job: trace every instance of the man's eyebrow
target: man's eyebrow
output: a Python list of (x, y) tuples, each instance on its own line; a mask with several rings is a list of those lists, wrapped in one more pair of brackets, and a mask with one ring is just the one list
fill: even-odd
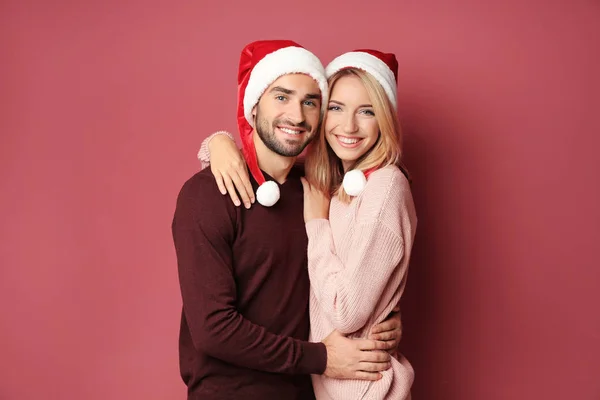
[[(289, 95), (295, 95), (296, 91), (279, 86), (274, 86), (276, 87), (271, 88), (269, 92), (270, 93), (274, 92), (278, 92), (283, 93)], [(314, 99), (318, 100), (322, 99), (320, 93), (310, 93), (304, 96), (305, 99)]]
[(295, 91), (289, 89), (283, 88), (285, 87), (275, 86), (277, 87), (273, 87), (269, 92), (281, 92), (285, 94), (291, 95), (295, 94)]

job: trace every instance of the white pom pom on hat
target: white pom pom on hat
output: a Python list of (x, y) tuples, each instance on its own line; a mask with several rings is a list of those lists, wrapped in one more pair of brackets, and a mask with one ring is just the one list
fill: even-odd
[(365, 174), (360, 170), (352, 170), (345, 173), (342, 184), (344, 190), (348, 195), (353, 196), (358, 196), (362, 192), (366, 185), (367, 181)]
[(274, 181), (266, 181), (258, 187), (256, 194), (256, 198), (259, 203), (260, 204), (266, 207), (270, 207), (277, 203), (280, 198), (280, 192), (278, 184)]

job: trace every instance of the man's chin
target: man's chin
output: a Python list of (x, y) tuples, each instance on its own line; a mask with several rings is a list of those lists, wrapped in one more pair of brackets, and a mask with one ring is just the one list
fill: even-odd
[(298, 143), (297, 141), (289, 140), (284, 140), (282, 141), (278, 141), (277, 144), (273, 143), (267, 145), (270, 149), (272, 151), (279, 155), (287, 157), (296, 157), (301, 154), (307, 144), (303, 143)]
[(288, 146), (286, 149), (286, 155), (287, 153), (289, 157), (296, 157), (301, 154), (306, 147), (306, 144), (301, 145), (297, 145), (297, 144), (293, 146)]
[(275, 151), (278, 155), (291, 158), (299, 156), (302, 152), (301, 150), (300, 152), (294, 151)]
[(303, 149), (299, 150), (297, 149), (299, 148), (286, 148), (280, 147), (278, 148), (270, 148), (270, 150), (277, 154), (281, 156), (288, 157), (296, 157), (301, 154)]

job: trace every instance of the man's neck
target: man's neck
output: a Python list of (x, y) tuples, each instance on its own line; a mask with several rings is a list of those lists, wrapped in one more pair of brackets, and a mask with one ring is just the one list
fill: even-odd
[(288, 175), (296, 160), (296, 157), (288, 157), (280, 155), (267, 148), (254, 129), (253, 134), (253, 138), (255, 146), (259, 168), (268, 174), (280, 184), (283, 184), (286, 180)]

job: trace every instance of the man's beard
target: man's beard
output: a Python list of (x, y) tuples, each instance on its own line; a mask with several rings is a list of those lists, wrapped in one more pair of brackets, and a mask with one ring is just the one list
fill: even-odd
[[(295, 157), (302, 153), (313, 137), (312, 131), (312, 127), (305, 121), (299, 124), (295, 124), (288, 120), (277, 119), (273, 121), (272, 126), (269, 126), (269, 122), (265, 119), (261, 119), (258, 107), (255, 119), (256, 130), (260, 138), (268, 149), (279, 155), (287, 157)], [(281, 125), (305, 129), (306, 138), (304, 142), (292, 141), (280, 142), (277, 138), (275, 132), (276, 127)]]

